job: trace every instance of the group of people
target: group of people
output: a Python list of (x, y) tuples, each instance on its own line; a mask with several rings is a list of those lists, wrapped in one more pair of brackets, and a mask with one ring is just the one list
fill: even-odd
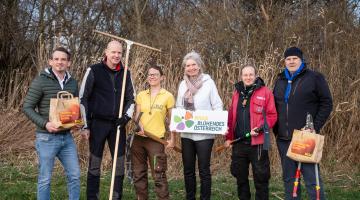
[[(163, 87), (161, 83), (166, 77), (159, 65), (150, 65), (147, 71), (147, 81), (149, 88), (136, 94), (132, 83), (130, 71), (127, 71), (126, 84), (122, 86), (125, 70), (121, 60), (123, 51), (122, 44), (116, 41), (110, 41), (106, 47), (103, 61), (87, 68), (79, 91), (77, 81), (66, 71), (71, 64), (70, 53), (65, 48), (59, 47), (53, 51), (49, 60), (49, 66), (32, 81), (25, 99), (23, 109), (25, 113), (36, 125), (36, 149), (39, 160), (39, 169), (37, 193), (37, 199), (50, 199), (50, 188), (51, 176), (56, 156), (63, 166), (67, 177), (69, 199), (80, 199), (80, 170), (76, 147), (70, 130), (59, 130), (49, 119), (50, 98), (55, 98), (58, 91), (67, 91), (80, 98), (80, 109), (85, 124), (81, 129), (81, 135), (89, 141), (89, 153), (86, 199), (100, 199), (99, 189), (102, 157), (106, 140), (112, 157), (116, 162), (115, 182), (112, 199), (121, 199), (123, 191), (126, 133), (125, 125), (133, 118), (137, 119), (139, 128), (131, 147), (131, 156), (134, 185), (136, 193), (135, 199), (144, 200), (148, 199), (148, 166), (154, 179), (156, 196), (162, 200), (170, 199), (166, 174), (167, 168), (167, 159), (164, 148), (174, 148), (177, 133), (173, 132), (169, 135), (166, 147), (146, 136), (148, 132), (163, 140), (166, 136), (167, 118), (171, 117), (171, 109), (175, 107), (190, 110), (223, 110), (223, 104), (213, 79), (203, 71), (205, 63), (197, 52), (189, 52), (183, 59), (184, 76), (179, 86), (176, 101), (172, 94)], [(249, 180), (249, 163), (252, 167), (257, 199), (269, 199), (270, 162), (267, 149), (264, 149), (264, 122), (275, 134), (278, 149), (280, 153), (286, 199), (292, 199), (292, 188), (295, 177), (297, 163), (286, 156), (294, 129), (300, 129), (305, 126), (306, 113), (311, 113), (314, 118), (314, 127), (318, 134), (332, 110), (332, 100), (328, 85), (323, 76), (319, 73), (307, 68), (302, 51), (296, 47), (290, 47), (285, 52), (284, 56), (286, 68), (279, 74), (273, 91), (266, 87), (264, 81), (258, 76), (256, 68), (249, 64), (241, 69), (240, 81), (235, 84), (231, 103), (228, 112), (228, 131), (225, 136), (225, 147), (232, 147), (231, 165), (230, 172), (236, 179), (239, 199), (251, 199)], [(186, 195), (187, 200), (196, 200), (196, 160), (200, 181), (200, 199), (211, 199), (211, 177), (210, 164), (215, 135), (209, 134), (181, 133), (182, 161)], [(302, 172), (310, 199), (316, 199), (315, 188), (316, 183), (314, 165), (303, 163)], [(117, 158), (114, 157), (116, 134), (119, 127), (120, 137)], [(121, 92), (124, 88), (123, 112), (119, 116)], [(321, 182), (321, 199), (325, 199)]]

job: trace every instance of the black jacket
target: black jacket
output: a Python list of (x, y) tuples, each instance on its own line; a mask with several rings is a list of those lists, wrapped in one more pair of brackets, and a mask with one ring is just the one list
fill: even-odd
[[(80, 95), (81, 107), (82, 115), (85, 116), (85, 127), (89, 127), (92, 119), (98, 118), (106, 120), (114, 120), (118, 118), (119, 112), (123, 78), (124, 72), (124, 67), (120, 64), (120, 70), (115, 71), (111, 69), (103, 62), (90, 66), (87, 70), (84, 76), (81, 87), (79, 97)], [(123, 112), (122, 115), (126, 114), (130, 117), (132, 116), (134, 109), (134, 90), (131, 78), (130, 71), (128, 71), (127, 74), (125, 91), (124, 96)]]
[(304, 127), (306, 123), (306, 116), (309, 112), (313, 118), (315, 131), (318, 133), (328, 118), (332, 110), (332, 97), (327, 82), (322, 74), (309, 69), (306, 66), (292, 82), (292, 86), (288, 102), (286, 105), (284, 98), (285, 92), (287, 85), (287, 80), (284, 72), (280, 73), (274, 87), (274, 95), (276, 107), (278, 114), (278, 120), (273, 129), (274, 132), (278, 139), (291, 140), (293, 129), (300, 129)]

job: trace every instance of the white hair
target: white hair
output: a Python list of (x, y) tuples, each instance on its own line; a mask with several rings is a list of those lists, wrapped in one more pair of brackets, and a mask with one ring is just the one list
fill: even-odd
[(191, 52), (185, 55), (183, 59), (182, 66), (184, 67), (186, 66), (186, 62), (190, 59), (194, 60), (197, 64), (199, 66), (201, 74), (203, 71), (204, 63), (202, 59), (201, 60), (201, 56), (197, 53), (198, 52), (192, 51)]

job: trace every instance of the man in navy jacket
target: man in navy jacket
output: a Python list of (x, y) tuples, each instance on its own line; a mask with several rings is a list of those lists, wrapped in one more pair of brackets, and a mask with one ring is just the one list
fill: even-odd
[(90, 151), (88, 172), (87, 181), (87, 199), (99, 199), (100, 170), (105, 142), (107, 141), (113, 159), (114, 155), (117, 127), (120, 126), (120, 137), (118, 149), (118, 153), (115, 177), (114, 190), (112, 199), (121, 199), (122, 195), (124, 174), (124, 158), (126, 137), (125, 128), (133, 113), (134, 109), (134, 90), (129, 70), (127, 73), (124, 97), (123, 112), (118, 120), (121, 94), (123, 88), (122, 86), (125, 69), (121, 62), (122, 52), (122, 44), (116, 41), (110, 41), (106, 47), (104, 60), (89, 67), (86, 72), (83, 79), (80, 91), (81, 109), (85, 124), (82, 134), (85, 138), (89, 139), (89, 147)]
[[(284, 54), (286, 69), (280, 73), (274, 87), (274, 94), (276, 107), (278, 114), (278, 120), (273, 129), (277, 139), (277, 144), (281, 159), (286, 199), (297, 199), (292, 197), (292, 191), (297, 165), (298, 163), (286, 156), (292, 137), (293, 130), (303, 128), (306, 123), (306, 117), (307, 113), (311, 114), (314, 120), (314, 126), (316, 133), (319, 133), (329, 116), (332, 110), (332, 97), (327, 83), (323, 75), (308, 68), (303, 59), (303, 53), (298, 47), (289, 47)], [(311, 199), (316, 199), (315, 184), (316, 186), (315, 169), (314, 164), (308, 164), (304, 163), (301, 170), (306, 186), (307, 191)], [(322, 183), (320, 178), (320, 193), (321, 199), (324, 199), (324, 195)], [(299, 186), (298, 193), (298, 200), (301, 198)]]

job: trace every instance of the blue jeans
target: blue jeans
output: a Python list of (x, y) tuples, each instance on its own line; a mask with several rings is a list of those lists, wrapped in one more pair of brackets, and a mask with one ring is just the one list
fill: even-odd
[(37, 132), (36, 135), (36, 149), (39, 161), (39, 170), (37, 192), (37, 200), (46, 200), (50, 199), (50, 188), (51, 178), (55, 160), (55, 156), (59, 159), (63, 166), (67, 177), (67, 183), (69, 196), (69, 200), (75, 200), (79, 199), (80, 195), (80, 170), (76, 146), (73, 139), (72, 135), (68, 132), (64, 134), (41, 133)]
[[(297, 192), (298, 196), (296, 198), (292, 197), (293, 187), (294, 187), (295, 175), (298, 164), (299, 163), (295, 161), (286, 156), (287, 151), (289, 147), (291, 141), (277, 139), (277, 145), (280, 155), (283, 174), (283, 178), (285, 190), (285, 200), (296, 200), (301, 199), (301, 187), (300, 183)], [(311, 163), (302, 163), (301, 168), (301, 175), (304, 179), (306, 188), (308, 195), (311, 200), (316, 200), (316, 192), (315, 188), (316, 184), (315, 171), (315, 165)], [(320, 175), (320, 168), (319, 171), (320, 193), (320, 199), (325, 200), (324, 187)]]

